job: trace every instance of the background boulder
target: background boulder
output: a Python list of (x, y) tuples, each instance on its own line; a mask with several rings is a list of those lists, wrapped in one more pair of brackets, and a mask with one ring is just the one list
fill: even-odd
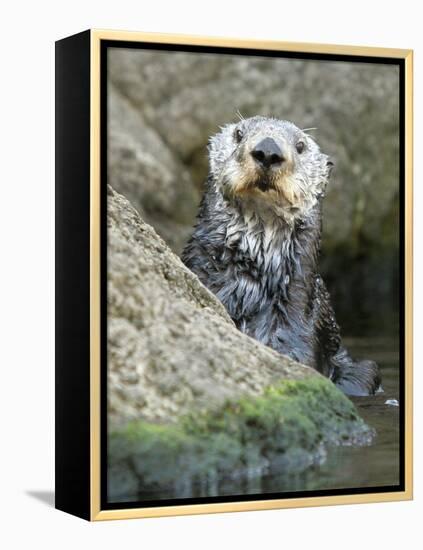
[[(255, 57), (116, 49), (109, 51), (109, 183), (129, 198), (143, 216), (171, 246), (179, 254), (192, 228), (203, 183), (207, 174), (207, 140), (224, 124), (236, 120), (238, 109), (244, 117), (260, 114), (292, 120), (301, 128), (317, 127), (314, 135), (324, 151), (331, 155), (335, 168), (325, 202), (322, 268), (335, 301), (341, 324), (356, 333), (375, 324), (376, 332), (392, 329), (392, 311), (397, 309), (398, 269), (399, 87), (398, 69), (393, 65), (275, 59)], [(381, 319), (387, 319), (387, 327), (383, 326)]]

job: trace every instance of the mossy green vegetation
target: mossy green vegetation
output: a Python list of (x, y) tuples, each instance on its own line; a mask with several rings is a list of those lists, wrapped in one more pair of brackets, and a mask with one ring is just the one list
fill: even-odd
[(323, 460), (327, 446), (343, 444), (369, 444), (374, 434), (358, 415), (352, 402), (346, 397), (328, 380), (320, 376), (311, 376), (303, 380), (282, 382), (269, 388), (259, 397), (245, 397), (226, 403), (217, 410), (194, 412), (166, 425), (135, 421), (110, 433), (108, 453), (109, 463), (109, 498), (113, 500), (135, 500), (162, 495), (173, 498), (227, 494), (234, 483), (238, 486), (241, 479), (246, 492), (254, 492), (254, 486), (261, 476), (278, 473), (294, 475)]

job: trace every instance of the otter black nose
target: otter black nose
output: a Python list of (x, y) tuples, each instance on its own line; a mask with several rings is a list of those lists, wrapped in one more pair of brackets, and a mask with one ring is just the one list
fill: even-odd
[(282, 151), (276, 142), (271, 138), (265, 138), (257, 144), (251, 152), (252, 157), (261, 165), (266, 168), (268, 168), (273, 165), (281, 164), (285, 160)]

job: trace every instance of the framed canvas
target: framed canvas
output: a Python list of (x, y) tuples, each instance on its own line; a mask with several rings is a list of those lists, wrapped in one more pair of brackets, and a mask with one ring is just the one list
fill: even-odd
[(56, 508), (89, 520), (100, 520), (412, 499), (412, 50), (213, 38), (92, 30), (56, 42)]

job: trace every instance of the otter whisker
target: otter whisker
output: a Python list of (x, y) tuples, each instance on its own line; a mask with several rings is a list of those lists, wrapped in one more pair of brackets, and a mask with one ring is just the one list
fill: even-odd
[(237, 109), (236, 114), (236, 116), (240, 119), (238, 120), (243, 121), (245, 120), (241, 113), (240, 113), (239, 109)]

